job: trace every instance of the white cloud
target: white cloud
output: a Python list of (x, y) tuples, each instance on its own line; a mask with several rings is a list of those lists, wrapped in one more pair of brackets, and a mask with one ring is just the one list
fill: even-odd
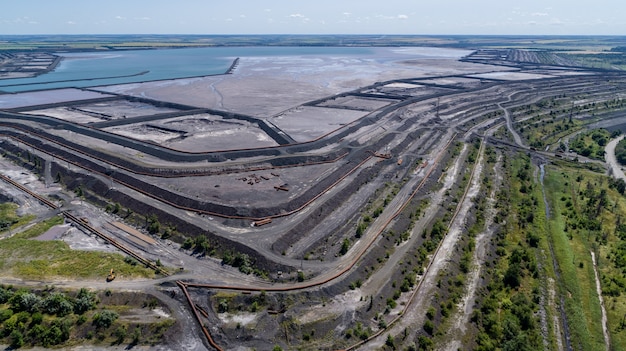
[(120, 20), (126, 20), (126, 18), (122, 16), (116, 16), (115, 19)]
[(352, 14), (349, 12), (344, 12), (343, 15), (345, 16), (349, 16)]
[(548, 13), (540, 12), (534, 12), (536, 13), (532, 13), (531, 16), (536, 17), (544, 17), (549, 15)]
[(565, 25), (565, 22), (562, 21), (558, 18), (552, 18), (549, 23), (550, 23), (550, 25), (558, 26), (561, 25)]
[(246, 18), (246, 15), (242, 14), (238, 17), (242, 18)]
[(70, 25), (74, 25), (77, 23), (74, 21), (67, 21), (66, 24)]
[(152, 19), (149, 17), (136, 17), (135, 20), (138, 20), (147, 21)]
[(405, 20), (409, 18), (407, 15), (401, 14), (397, 16), (398, 19)]
[(305, 16), (299, 13), (294, 13), (296, 14), (290, 14), (289, 17), (294, 18), (304, 18)]
[(23, 24), (21, 23), (32, 24), (38, 24), (40, 23), (35, 20), (30, 18), (31, 17), (25, 16), (24, 17), (16, 18), (12, 20), (4, 19), (0, 20), (1, 23), (16, 23)]

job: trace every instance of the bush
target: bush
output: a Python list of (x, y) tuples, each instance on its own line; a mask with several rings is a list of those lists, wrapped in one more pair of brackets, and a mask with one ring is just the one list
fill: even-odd
[(133, 332), (131, 344), (134, 345), (138, 344), (140, 340), (141, 334), (141, 329), (138, 327), (136, 327)]
[(194, 240), (190, 238), (187, 238), (182, 245), (182, 248), (186, 250), (187, 250), (191, 249), (194, 245)]
[(521, 276), (522, 272), (520, 267), (518, 263), (510, 263), (508, 268), (504, 276), (504, 281), (505, 285), (506, 285), (513, 289), (517, 288), (521, 283)]
[(30, 326), (33, 326), (41, 324), (43, 321), (43, 316), (41, 312), (35, 312), (31, 317), (31, 321)]
[(45, 332), (41, 341), (43, 346), (47, 347), (60, 344), (63, 340), (62, 335), (63, 337), (63, 334), (61, 330), (58, 326), (53, 326), (50, 328)]
[(52, 315), (56, 315), (61, 317), (70, 314), (74, 310), (74, 306), (71, 302), (67, 300), (66, 296), (62, 293), (57, 292), (49, 295), (43, 299), (42, 304), (42, 310), (46, 313)]
[(13, 296), (13, 292), (11, 290), (5, 289), (0, 287), (0, 304), (3, 304), (9, 301), (9, 299)]
[(116, 343), (119, 344), (123, 343), (125, 338), (126, 338), (127, 332), (127, 328), (125, 325), (121, 325), (115, 330), (114, 335), (116, 338)]
[(10, 347), (16, 349), (22, 347), (24, 344), (24, 340), (23, 336), (21, 332), (17, 330), (15, 330), (11, 333), (10, 337), (11, 341)]
[(42, 343), (45, 335), (46, 334), (46, 330), (42, 325), (38, 324), (30, 328), (30, 329), (27, 334), (27, 335), (29, 342), (33, 344), (33, 345)]
[(0, 310), (0, 323), (1, 323), (9, 319), (13, 315), (13, 311), (10, 309), (2, 309), (4, 310)]
[(429, 335), (433, 335), (434, 329), (434, 325), (432, 321), (430, 320), (426, 320), (423, 327), (424, 331), (426, 331)]
[(228, 301), (225, 299), (221, 299), (218, 304), (218, 312), (220, 313), (224, 313), (228, 311), (229, 309)]
[(432, 350), (433, 348), (433, 341), (429, 338), (425, 336), (420, 336), (418, 339), (419, 350)]
[(100, 312), (95, 314), (93, 318), (93, 325), (95, 325), (97, 329), (98, 328), (103, 328), (105, 329), (111, 326), (114, 321), (118, 318), (118, 314), (116, 312), (108, 310), (103, 310)]
[(74, 302), (74, 312), (80, 315), (84, 313), (89, 310), (96, 308), (97, 301), (95, 293), (93, 293), (84, 288), (81, 288)]
[(349, 239), (345, 238), (342, 243), (342, 245), (339, 254), (341, 255), (345, 255), (348, 251), (350, 247), (350, 243)]
[(21, 311), (33, 312), (37, 311), (39, 307), (42, 299), (38, 296), (25, 290), (20, 290), (11, 297), (8, 302), (11, 306), (13, 310), (18, 312)]
[(435, 316), (436, 312), (435, 308), (431, 306), (432, 307), (429, 307), (426, 313), (426, 317), (430, 320), (433, 320), (434, 316)]

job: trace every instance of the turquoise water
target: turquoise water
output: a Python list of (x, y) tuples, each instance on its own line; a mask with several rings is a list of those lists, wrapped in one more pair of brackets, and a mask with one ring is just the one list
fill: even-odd
[(274, 56), (338, 55), (365, 55), (372, 52), (366, 48), (325, 47), (220, 47), (218, 48), (204, 48), (141, 50), (89, 53), (66, 53), (58, 54), (64, 58), (54, 71), (36, 77), (0, 80), (0, 90), (6, 92), (18, 92), (58, 88), (95, 86), (180, 78), (219, 74), (223, 74), (237, 57)]

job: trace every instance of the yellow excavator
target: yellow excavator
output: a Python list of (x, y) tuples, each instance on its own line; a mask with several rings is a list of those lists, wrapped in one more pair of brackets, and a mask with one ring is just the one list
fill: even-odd
[(106, 279), (107, 282), (113, 281), (115, 278), (115, 273), (113, 269), (111, 269), (109, 274), (108, 275)]

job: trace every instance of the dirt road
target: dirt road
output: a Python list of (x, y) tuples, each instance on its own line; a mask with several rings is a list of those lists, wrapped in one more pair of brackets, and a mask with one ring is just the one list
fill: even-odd
[(615, 151), (617, 144), (625, 137), (623, 135), (615, 139), (613, 139), (605, 146), (605, 153), (606, 161), (609, 167), (611, 173), (615, 178), (622, 179), (626, 182), (626, 176), (616, 158)]

